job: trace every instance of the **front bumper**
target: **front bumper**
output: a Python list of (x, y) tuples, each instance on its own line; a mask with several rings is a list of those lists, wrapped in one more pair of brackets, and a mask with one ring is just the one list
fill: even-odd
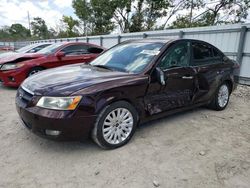
[[(42, 137), (43, 137), (55, 140), (81, 140), (89, 137), (95, 121), (96, 116), (78, 117), (76, 112), (70, 111), (60, 111), (44, 109), (35, 106), (33, 107), (25, 107), (25, 106), (18, 96), (16, 98), (16, 108), (22, 122), (25, 126), (27, 128), (34, 133)], [(47, 135), (46, 130), (60, 131), (60, 134), (55, 136)]]
[(0, 82), (5, 86), (14, 87), (18, 87), (22, 82), (22, 81), (26, 79), (26, 75), (25, 70), (19, 69), (15, 69), (17, 70), (1, 71), (0, 69)]

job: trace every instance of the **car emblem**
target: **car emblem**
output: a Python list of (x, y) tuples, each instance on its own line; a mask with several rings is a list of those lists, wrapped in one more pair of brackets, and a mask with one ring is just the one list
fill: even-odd
[(19, 93), (19, 98), (22, 99), (24, 95), (23, 93)]

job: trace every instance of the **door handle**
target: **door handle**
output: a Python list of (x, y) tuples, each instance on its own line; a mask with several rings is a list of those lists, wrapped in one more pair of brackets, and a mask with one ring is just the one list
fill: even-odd
[(195, 77), (191, 76), (182, 76), (182, 79), (193, 79)]

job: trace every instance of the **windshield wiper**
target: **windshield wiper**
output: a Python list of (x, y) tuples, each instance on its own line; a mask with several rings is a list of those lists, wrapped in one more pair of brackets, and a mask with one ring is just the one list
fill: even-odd
[(113, 71), (114, 70), (110, 67), (103, 65), (90, 65), (92, 66), (106, 69), (111, 70)]

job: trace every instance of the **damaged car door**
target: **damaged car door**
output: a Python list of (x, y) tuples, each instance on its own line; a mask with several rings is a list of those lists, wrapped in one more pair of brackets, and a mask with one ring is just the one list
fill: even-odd
[(155, 69), (152, 73), (147, 93), (145, 97), (145, 104), (148, 111), (150, 115), (151, 115), (177, 108), (180, 108), (192, 104), (194, 94), (195, 90), (195, 76), (196, 72), (190, 65), (190, 49), (191, 43), (188, 41), (180, 41), (175, 44), (167, 49), (165, 54), (159, 60)]
[(195, 98), (195, 102), (198, 103), (206, 101), (213, 96), (217, 88), (224, 70), (225, 70), (225, 65), (223, 61), (223, 55), (216, 49), (212, 46), (206, 43), (199, 41), (192, 41), (192, 53), (191, 64), (194, 69), (196, 69), (197, 75), (197, 91), (194, 97)]

